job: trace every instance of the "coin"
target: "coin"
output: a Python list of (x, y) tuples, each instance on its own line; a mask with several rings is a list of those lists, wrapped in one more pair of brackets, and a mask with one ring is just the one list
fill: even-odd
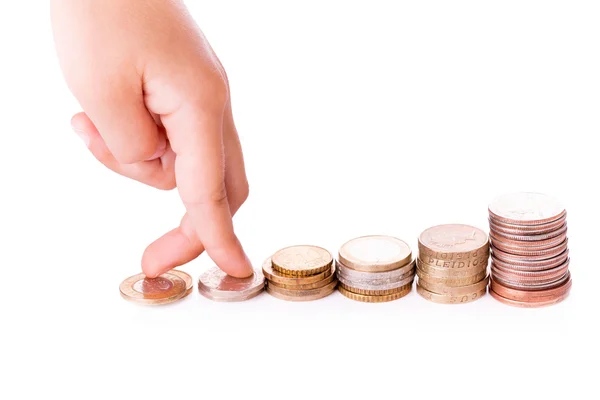
[(341, 288), (345, 289), (347, 291), (357, 294), (372, 296), (380, 296), (394, 294), (399, 292), (403, 292), (412, 287), (412, 278), (410, 282), (392, 289), (376, 290), (370, 290), (358, 288), (344, 283), (340, 280), (338, 287), (338, 289)]
[(292, 276), (283, 274), (273, 269), (271, 257), (269, 257), (263, 262), (262, 269), (265, 278), (271, 282), (280, 286), (292, 285), (305, 285), (320, 282), (332, 275), (335, 270), (334, 266), (324, 271), (314, 275), (308, 276)]
[(371, 295), (357, 294), (345, 289), (341, 285), (338, 289), (340, 293), (346, 297), (356, 301), (371, 303), (379, 303), (392, 301), (403, 297), (409, 294), (412, 290), (412, 286), (407, 289), (403, 291), (392, 294), (384, 295)]
[(412, 274), (417, 261), (414, 259), (404, 266), (394, 270), (382, 272), (369, 272), (359, 271), (346, 267), (340, 262), (336, 261), (338, 276), (341, 276), (350, 281), (355, 281), (375, 284), (382, 284), (391, 283), (406, 278), (406, 274)]
[(419, 255), (419, 261), (421, 264), (425, 264), (435, 268), (448, 269), (456, 269), (458, 270), (474, 268), (482, 268), (483, 265), (487, 265), (489, 257), (488, 252), (486, 254), (478, 258), (472, 258), (457, 260), (443, 260), (437, 259), (427, 255)]
[(480, 274), (483, 270), (487, 269), (487, 261), (481, 264), (481, 266), (477, 268), (453, 269), (435, 267), (427, 264), (422, 263), (418, 258), (417, 263), (417, 268), (429, 275), (431, 275), (442, 278), (462, 278)]
[(494, 239), (501, 241), (507, 244), (514, 243), (524, 246), (538, 246), (552, 242), (561, 242), (560, 237), (565, 238), (568, 228), (566, 224), (563, 224), (563, 226), (553, 231), (542, 234), (531, 235), (511, 234), (505, 233), (491, 228), (490, 232), (490, 236)]
[(258, 295), (264, 288), (264, 277), (261, 271), (255, 270), (252, 276), (245, 278), (237, 278), (228, 275), (217, 267), (213, 267), (201, 275), (198, 281), (198, 287), (199, 291), (203, 296), (215, 301), (243, 301)]
[(562, 285), (562, 284), (570, 279), (570, 272), (565, 273), (564, 275), (557, 279), (538, 281), (534, 282), (528, 281), (519, 281), (513, 280), (497, 273), (492, 272), (492, 276), (497, 283), (509, 288), (520, 290), (542, 290), (551, 289)]
[(336, 279), (336, 275), (334, 272), (335, 268), (336, 267), (332, 265), (329, 276), (325, 278), (320, 281), (310, 283), (290, 284), (282, 284), (268, 279), (268, 284), (274, 286), (290, 290), (305, 290), (322, 288), (332, 282)]
[(293, 276), (307, 276), (316, 274), (328, 270), (331, 266), (333, 259), (331, 254), (326, 250), (320, 247), (308, 245), (299, 245), (297, 246), (291, 246), (280, 250), (272, 256), (272, 265), (273, 269), (281, 273)]
[(490, 281), (490, 289), (500, 296), (509, 300), (522, 301), (531, 301), (548, 300), (552, 298), (559, 297), (570, 291), (572, 284), (572, 280), (569, 279), (559, 286), (549, 289), (531, 291), (533, 290), (522, 290), (510, 288), (502, 285), (492, 278)]
[[(355, 280), (349, 279), (342, 275), (338, 274), (338, 280), (343, 283), (347, 286), (355, 288), (364, 291), (376, 291), (395, 290), (399, 287), (403, 286), (413, 281), (415, 273), (412, 271), (404, 276), (402, 279), (393, 281), (369, 281)], [(363, 292), (354, 291), (357, 293), (361, 293)], [(362, 294), (368, 294), (367, 292)]]
[(158, 305), (171, 303), (183, 297), (186, 293), (186, 281), (177, 275), (171, 272), (167, 272), (155, 278), (147, 278), (143, 273), (137, 274), (126, 279), (120, 284), (120, 290), (121, 296), (127, 300), (141, 304), (152, 305)]
[(274, 286), (268, 283), (265, 290), (271, 295), (282, 300), (291, 301), (310, 301), (320, 299), (330, 295), (334, 292), (338, 282), (334, 281), (329, 284), (319, 289), (303, 290), (288, 290)]
[(567, 213), (564, 206), (556, 199), (544, 194), (536, 193), (523, 192), (521, 193), (511, 193), (499, 196), (491, 202), (488, 208), (491, 217), (495, 220), (508, 223), (523, 225), (537, 225), (551, 222), (561, 218)]
[(193, 282), (193, 278), (187, 273), (183, 271), (175, 269), (172, 269), (170, 272), (176, 275), (185, 281), (186, 285), (186, 290), (182, 298), (188, 296), (193, 290), (194, 283)]
[(425, 254), (437, 259), (448, 260), (467, 257), (478, 258), (488, 252), (489, 244), (488, 235), (480, 229), (468, 225), (456, 224), (447, 224), (432, 227), (423, 231), (419, 237), (419, 254)]
[(343, 244), (340, 248), (338, 254), (340, 262), (347, 267), (358, 271), (369, 272), (383, 272), (397, 269), (409, 263), (412, 257), (412, 252), (409, 245), (403, 241), (394, 237), (382, 235), (370, 235), (352, 239)]
[(478, 275), (474, 275), (463, 277), (440, 277), (428, 274), (423, 271), (417, 267), (416, 272), (418, 277), (420, 281), (426, 281), (435, 284), (439, 284), (448, 286), (452, 287), (456, 287), (470, 285), (480, 281), (487, 275), (487, 269), (484, 269), (477, 274)]
[(555, 257), (567, 250), (568, 246), (568, 240), (565, 240), (562, 244), (550, 249), (535, 251), (518, 251), (519, 254), (512, 254), (518, 252), (516, 251), (510, 253), (497, 248), (493, 243), (492, 247), (492, 255), (501, 260), (507, 262), (512, 262), (512, 260), (521, 261), (539, 261)]
[(431, 292), (425, 289), (420, 285), (419, 280), (417, 284), (417, 291), (422, 297), (433, 302), (444, 304), (462, 304), (471, 302), (476, 300), (484, 296), (487, 291), (486, 287), (472, 293), (456, 295), (451, 295), (439, 294)]
[(569, 291), (559, 296), (553, 297), (547, 299), (511, 300), (497, 294), (494, 290), (490, 290), (490, 295), (497, 300), (505, 304), (517, 307), (528, 308), (536, 308), (548, 306), (556, 304), (562, 302), (569, 296)]
[(527, 271), (510, 269), (499, 266), (492, 262), (491, 267), (492, 272), (501, 275), (512, 277), (518, 281), (520, 280), (524, 282), (557, 279), (564, 275), (568, 270), (570, 262), (569, 258), (562, 264), (553, 268), (542, 270)]
[(448, 295), (453, 296), (466, 295), (477, 292), (487, 286), (489, 280), (489, 276), (487, 274), (483, 279), (475, 283), (470, 284), (462, 286), (455, 287), (449, 286), (445, 284), (433, 283), (429, 282), (424, 279), (419, 278), (419, 285), (424, 289), (430, 292), (440, 294)]
[(549, 223), (537, 225), (520, 225), (503, 223), (499, 221), (495, 220), (490, 217), (489, 220), (490, 229), (497, 232), (515, 235), (537, 235), (552, 232), (565, 226), (566, 219), (566, 215), (557, 220)]
[(496, 266), (501, 267), (506, 269), (526, 271), (532, 271), (550, 269), (558, 266), (564, 263), (569, 257), (569, 249), (555, 257), (542, 260), (538, 261), (533, 260), (515, 261), (505, 262), (493, 256), (491, 257), (493, 262)]

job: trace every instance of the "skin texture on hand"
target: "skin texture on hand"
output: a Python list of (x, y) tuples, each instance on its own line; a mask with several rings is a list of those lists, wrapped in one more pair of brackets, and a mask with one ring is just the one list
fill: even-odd
[(248, 186), (241, 146), (232, 113), (228, 80), (225, 71), (213, 50), (181, 1), (175, 0), (51, 0), (51, 15), (57, 54), (68, 86), (83, 108), (83, 112), (73, 116), (71, 123), (96, 158), (114, 172), (160, 189), (169, 190), (176, 187), (187, 211), (179, 226), (149, 245), (142, 258), (142, 270), (150, 278), (197, 258), (205, 249), (214, 262), (230, 276), (245, 277), (252, 274), (252, 266), (233, 230), (232, 217), (248, 197)]

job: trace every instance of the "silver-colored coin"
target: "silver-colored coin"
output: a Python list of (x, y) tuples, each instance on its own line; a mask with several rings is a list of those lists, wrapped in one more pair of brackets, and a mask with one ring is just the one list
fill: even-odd
[(198, 287), (200, 294), (212, 300), (219, 301), (242, 301), (253, 297), (261, 292), (264, 288), (265, 284), (265, 280), (264, 276), (260, 270), (255, 270), (252, 276), (245, 278), (236, 278), (228, 275), (217, 267), (213, 267), (200, 276), (198, 283)]
[(559, 219), (566, 213), (565, 208), (559, 201), (545, 194), (524, 192), (522, 193), (511, 193), (500, 196), (493, 200), (489, 207), (489, 211), (493, 218), (501, 222), (526, 225), (534, 225), (547, 223)]
[(337, 276), (341, 276), (348, 281), (355, 282), (370, 282), (374, 283), (379, 282), (383, 284), (397, 281), (404, 278), (406, 274), (414, 270), (416, 263), (416, 258), (404, 266), (395, 270), (380, 272), (374, 272), (358, 271), (345, 266), (345, 265), (336, 260)]
[(387, 290), (396, 289), (413, 282), (415, 275), (414, 271), (404, 278), (400, 280), (385, 283), (370, 281), (353, 281), (346, 278), (341, 275), (337, 275), (338, 280), (345, 285), (356, 289), (374, 291), (380, 291)]

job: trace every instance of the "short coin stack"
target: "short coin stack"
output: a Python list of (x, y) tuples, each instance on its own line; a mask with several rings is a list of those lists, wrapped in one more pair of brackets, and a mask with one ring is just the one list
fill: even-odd
[(489, 206), (490, 239), (492, 246), (492, 259), (490, 292), (492, 296), (503, 303), (523, 307), (539, 307), (557, 303), (568, 297), (572, 283), (569, 268), (570, 263), (567, 233), (566, 210), (558, 201), (546, 195), (537, 193), (513, 193), (498, 197)]
[(452, 304), (467, 303), (478, 299), (485, 295), (489, 278), (487, 271), (489, 256), (489, 242), (487, 234), (483, 231), (472, 226), (457, 224), (450, 224), (431, 227), (423, 232), (419, 238), (419, 254), (417, 262), (417, 291), (422, 297), (437, 303)]
[(238, 278), (230, 276), (217, 267), (213, 267), (201, 275), (198, 281), (198, 287), (199, 293), (205, 297), (215, 301), (226, 302), (236, 302), (248, 300), (258, 295), (264, 290), (265, 282), (264, 277), (260, 271), (255, 271), (250, 277), (244, 278)]
[(337, 274), (339, 282), (338, 290), (345, 296), (353, 300), (372, 303), (396, 300), (407, 295), (411, 291), (415, 273), (415, 263), (412, 257), (412, 252), (408, 244), (394, 237), (377, 235), (379, 236), (365, 236), (353, 239), (347, 242), (339, 249), (337, 264)]
[(320, 247), (308, 245), (299, 245), (281, 249), (263, 263), (262, 270), (267, 280), (266, 292), (279, 299), (290, 301), (305, 301), (316, 300), (327, 296), (334, 292), (337, 284), (333, 259), (330, 252)]

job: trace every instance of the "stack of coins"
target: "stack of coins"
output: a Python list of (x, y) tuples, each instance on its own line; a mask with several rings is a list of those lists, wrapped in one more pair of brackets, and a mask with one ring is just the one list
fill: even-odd
[(337, 269), (337, 275), (339, 282), (338, 290), (345, 296), (353, 300), (372, 303), (385, 302), (396, 300), (407, 295), (411, 291), (415, 273), (415, 262), (412, 258), (412, 252), (408, 244), (394, 237), (377, 235), (379, 236), (365, 236), (353, 239), (342, 245), (338, 252)]
[(263, 274), (259, 271), (255, 271), (250, 277), (244, 278), (238, 278), (230, 276), (217, 267), (213, 267), (201, 275), (198, 282), (198, 287), (199, 293), (205, 297), (214, 301), (225, 302), (235, 302), (248, 300), (258, 295), (264, 290), (265, 282)]
[(142, 273), (132, 276), (124, 280), (120, 285), (120, 294), (124, 299), (141, 304), (150, 305), (159, 305), (171, 303), (179, 300), (190, 294), (193, 289), (193, 281), (190, 275), (180, 270), (174, 269), (155, 278), (148, 278)]
[(489, 206), (490, 239), (492, 246), (492, 259), (490, 292), (493, 297), (506, 304), (523, 307), (539, 307), (557, 303), (568, 297), (572, 283), (569, 268), (570, 262), (567, 233), (566, 210), (557, 200), (543, 194), (535, 193), (513, 193), (498, 197)]
[(435, 226), (424, 231), (419, 238), (419, 254), (417, 262), (417, 291), (422, 297), (437, 303), (452, 304), (467, 303), (478, 299), (485, 295), (489, 278), (487, 271), (489, 255), (489, 242), (487, 234), (483, 231), (472, 226), (457, 224)]
[(262, 270), (267, 281), (266, 286), (266, 292), (279, 299), (290, 301), (308, 301), (323, 298), (334, 292), (337, 283), (332, 255), (329, 251), (320, 247), (308, 245), (299, 245), (285, 248), (278, 251), (263, 263)]

